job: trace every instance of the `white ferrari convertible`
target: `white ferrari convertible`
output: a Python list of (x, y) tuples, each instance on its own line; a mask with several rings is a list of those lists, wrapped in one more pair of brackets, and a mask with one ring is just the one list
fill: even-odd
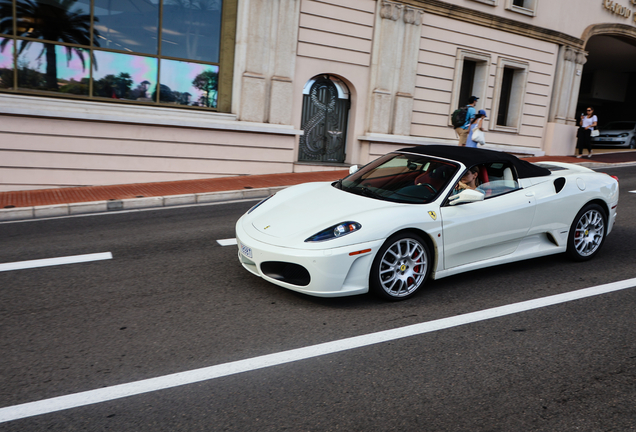
[[(553, 162), (531, 164), (506, 153), (482, 149), (437, 145), (429, 145), (402, 149), (383, 156), (359, 169), (352, 167), (349, 176), (335, 182), (307, 183), (287, 188), (258, 203), (239, 219), (236, 225), (239, 259), (245, 269), (279, 286), (314, 296), (330, 297), (360, 294), (371, 291), (392, 301), (413, 297), (429, 278), (437, 279), (476, 269), (558, 253), (566, 253), (578, 261), (591, 259), (598, 253), (615, 222), (619, 195), (618, 178), (575, 165)], [(472, 172), (478, 176), (469, 188), (460, 181)]]

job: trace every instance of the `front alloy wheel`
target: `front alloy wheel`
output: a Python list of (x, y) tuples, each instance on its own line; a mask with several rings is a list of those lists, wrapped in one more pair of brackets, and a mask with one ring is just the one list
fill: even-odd
[(402, 300), (413, 296), (424, 283), (429, 273), (430, 263), (430, 255), (426, 243), (417, 235), (410, 233), (404, 233), (393, 236), (387, 240), (378, 252), (374, 261), (370, 277), (370, 288), (377, 294), (389, 300)]
[(582, 209), (577, 215), (571, 227), (568, 240), (568, 252), (571, 257), (578, 261), (582, 261), (589, 260), (597, 254), (603, 244), (606, 233), (606, 217), (602, 208), (598, 205), (594, 204), (590, 204)]

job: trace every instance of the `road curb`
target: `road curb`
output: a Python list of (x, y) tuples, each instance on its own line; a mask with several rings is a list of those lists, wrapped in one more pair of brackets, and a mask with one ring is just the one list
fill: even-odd
[[(136, 210), (157, 208), (231, 201), (245, 199), (253, 199), (264, 198), (289, 186), (258, 188), (229, 191), (198, 193), (153, 197), (144, 197), (128, 199), (86, 202), (27, 207), (22, 207), (7, 209), (0, 209), (0, 222), (50, 218), (88, 214), (105, 213), (129, 210)], [(593, 169), (602, 169), (623, 167), (636, 165), (636, 162), (608, 163), (581, 161), (575, 164)]]
[(86, 202), (5, 209), (0, 209), (0, 222), (50, 218), (77, 215), (114, 212), (126, 210), (147, 209), (222, 202), (246, 199), (253, 199), (264, 198), (289, 186), (259, 188), (231, 191), (214, 192), (152, 197), (147, 197), (117, 200)]
[(636, 162), (628, 162), (614, 163), (592, 162), (582, 162), (574, 164), (592, 169), (596, 169), (603, 168), (603, 169), (610, 168), (618, 168), (622, 167), (635, 166)]

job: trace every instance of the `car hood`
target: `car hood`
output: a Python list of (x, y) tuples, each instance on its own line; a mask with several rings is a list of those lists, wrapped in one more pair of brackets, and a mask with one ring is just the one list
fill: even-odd
[(347, 221), (358, 221), (362, 213), (388, 207), (400, 206), (400, 204), (393, 203), (356, 195), (336, 188), (329, 183), (308, 183), (291, 187), (280, 192), (257, 208), (246, 220), (255, 230), (269, 237), (278, 238), (296, 237), (300, 235), (308, 237), (333, 225)]

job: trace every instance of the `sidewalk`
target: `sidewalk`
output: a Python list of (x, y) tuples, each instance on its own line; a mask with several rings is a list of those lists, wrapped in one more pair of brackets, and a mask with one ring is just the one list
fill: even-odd
[[(348, 170), (225, 177), (209, 179), (117, 185), (60, 188), (5, 192), (0, 192), (0, 221), (21, 220), (113, 211), (227, 201), (251, 198), (263, 198), (288, 186), (307, 182), (326, 181), (334, 181), (348, 175)], [(531, 162), (552, 161), (573, 163), (594, 168), (600, 168), (622, 164), (636, 163), (636, 152), (594, 154), (591, 159), (565, 156), (548, 156), (523, 158)]]

